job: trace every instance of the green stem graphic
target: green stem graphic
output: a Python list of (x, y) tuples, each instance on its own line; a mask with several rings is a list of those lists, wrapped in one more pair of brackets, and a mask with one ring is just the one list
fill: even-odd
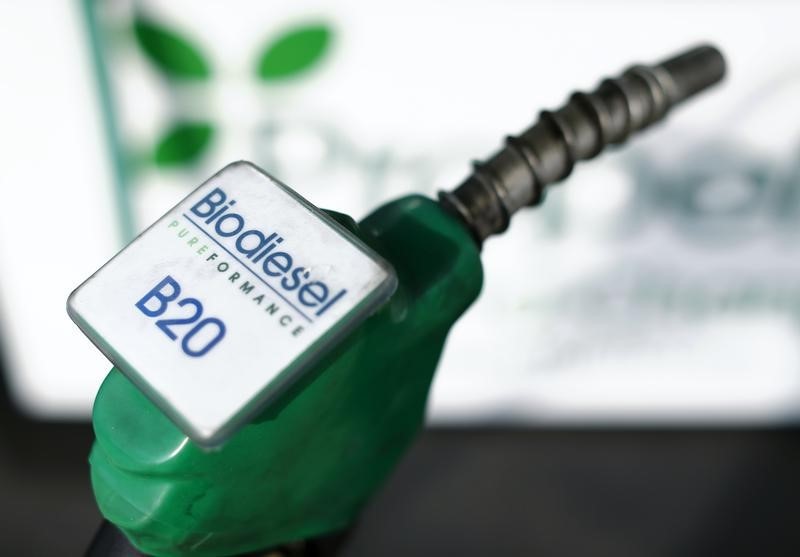
[(84, 19), (88, 33), (91, 59), (95, 73), (104, 131), (111, 157), (113, 177), (115, 186), (115, 199), (119, 220), (119, 229), (121, 245), (134, 238), (135, 232), (129, 195), (129, 181), (128, 164), (123, 147), (115, 115), (115, 104), (102, 48), (102, 40), (100, 27), (97, 20), (95, 4), (96, 0), (82, 0), (81, 4)]

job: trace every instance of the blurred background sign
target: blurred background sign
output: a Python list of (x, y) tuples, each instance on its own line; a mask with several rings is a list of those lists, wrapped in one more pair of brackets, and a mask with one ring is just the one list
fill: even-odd
[(0, 226), (0, 304), (6, 373), (13, 395), (25, 411), (46, 418), (88, 416), (94, 394), (109, 365), (69, 321), (63, 306), (69, 291), (136, 234), (222, 166), (232, 160), (251, 159), (317, 205), (361, 217), (381, 203), (406, 193), (450, 188), (467, 174), (469, 159), (492, 153), (503, 135), (527, 127), (538, 109), (558, 106), (576, 88), (586, 89), (632, 62), (653, 62), (697, 42), (716, 42), (730, 61), (728, 80), (625, 149), (580, 167), (566, 183), (553, 190), (543, 208), (517, 217), (509, 232), (484, 246), (486, 285), (480, 300), (452, 332), (435, 382), (429, 417), (440, 422), (564, 423), (749, 423), (795, 421), (800, 412), (800, 82), (800, 6), (792, 2), (656, 3), (407, 1), (402, 3), (316, 2), (88, 1), (50, 5), (44, 18), (39, 3), (3, 3), (0, 53), (5, 77), (0, 86), (0, 189), (4, 200)]

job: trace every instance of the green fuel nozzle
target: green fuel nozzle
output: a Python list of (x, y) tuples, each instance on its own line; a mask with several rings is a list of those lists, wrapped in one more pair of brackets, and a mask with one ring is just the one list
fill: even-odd
[(392, 297), (330, 350), (308, 374), (216, 450), (200, 448), (117, 369), (111, 371), (98, 392), (92, 417), (96, 438), (90, 458), (92, 484), (100, 511), (141, 551), (149, 555), (237, 555), (347, 529), (393, 469), (422, 427), (430, 385), (450, 328), (477, 298), (483, 281), (479, 247), (485, 239), (506, 229), (511, 216), (520, 208), (541, 203), (547, 186), (567, 177), (575, 162), (597, 156), (606, 145), (616, 144), (663, 118), (670, 108), (719, 81), (725, 72), (723, 57), (714, 47), (701, 46), (654, 66), (634, 66), (615, 79), (604, 80), (593, 93), (575, 93), (562, 109), (543, 112), (538, 122), (519, 136), (509, 138), (504, 148), (483, 164), (453, 192), (441, 194), (439, 202), (415, 194), (383, 205), (358, 223), (343, 215), (330, 214), (394, 267), (399, 284)]

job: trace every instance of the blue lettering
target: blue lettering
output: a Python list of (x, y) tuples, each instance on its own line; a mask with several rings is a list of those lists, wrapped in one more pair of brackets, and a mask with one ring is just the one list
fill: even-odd
[(281, 281), (281, 286), (285, 289), (290, 291), (296, 289), (300, 285), (301, 281), (301, 275), (307, 279), (309, 278), (309, 274), (303, 267), (299, 267), (291, 271), (291, 275), (284, 277)]
[[(168, 275), (135, 304), (138, 309), (148, 317), (157, 317), (164, 313), (168, 303), (174, 300), (180, 295), (181, 289), (178, 283), (172, 277)], [(155, 301), (159, 304), (154, 309), (150, 309), (147, 304), (152, 301)], [(166, 294), (163, 292), (167, 286), (172, 291)]]
[(191, 210), (196, 216), (203, 218), (208, 217), (213, 214), (216, 208), (225, 203), (227, 196), (220, 188), (216, 188), (192, 207)]
[[(190, 306), (190, 314), (181, 316), (156, 320), (155, 324), (172, 340), (176, 340), (179, 336), (172, 327), (195, 324), (184, 336), (181, 343), (181, 348), (186, 355), (193, 357), (201, 357), (210, 351), (225, 336), (226, 328), (224, 324), (220, 319), (213, 317), (201, 318), (204, 310), (201, 302), (194, 298), (187, 297), (177, 302), (178, 307)], [(169, 304), (178, 298), (181, 292), (181, 288), (177, 281), (168, 275), (134, 305), (148, 317), (158, 317), (165, 313)], [(200, 333), (200, 340), (191, 345), (190, 341)], [(154, 300), (159, 304), (155, 309), (147, 305)], [(169, 294), (164, 291), (168, 286), (170, 290)]]
[[(243, 254), (249, 259), (260, 250), (276, 236), (274, 233), (267, 237), (259, 230), (248, 230), (239, 236), (236, 241), (236, 247), (239, 252)], [(247, 238), (257, 238), (255, 246), (251, 240), (249, 247), (245, 245)]]
[(237, 203), (220, 188), (216, 187), (191, 208), (191, 212), (202, 219), (216, 235), (222, 238), (235, 238), (233, 249), (253, 263), (260, 263), (260, 271), (269, 277), (282, 277), (278, 285), (287, 292), (296, 292), (298, 302), (305, 307), (319, 308), (315, 315), (320, 316), (346, 295), (347, 290), (343, 289), (331, 297), (331, 288), (325, 282), (318, 280), (311, 280), (311, 272), (308, 267), (300, 266), (295, 267), (292, 255), (285, 251), (272, 251), (285, 240), (278, 232), (266, 233), (257, 229), (246, 229), (245, 217), (229, 210)]
[[(215, 225), (215, 229), (218, 234), (223, 237), (231, 237), (236, 235), (241, 231), (244, 226), (244, 218), (235, 213), (230, 213), (219, 218)], [(231, 229), (225, 230), (223, 223), (233, 221), (237, 222)]]
[(275, 252), (267, 257), (264, 261), (262, 267), (266, 274), (274, 277), (284, 275), (292, 266), (292, 259), (290, 255), (284, 252)]
[(306, 284), (301, 287), (298, 293), (298, 300), (304, 305), (310, 307), (315, 307), (326, 300), (329, 293), (328, 287), (323, 283), (319, 281), (314, 281)]

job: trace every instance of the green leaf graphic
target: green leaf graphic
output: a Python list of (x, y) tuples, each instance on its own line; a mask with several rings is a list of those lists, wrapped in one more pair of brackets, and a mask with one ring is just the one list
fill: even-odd
[(162, 137), (156, 145), (153, 156), (154, 163), (158, 166), (165, 167), (190, 164), (196, 161), (210, 145), (214, 130), (210, 124), (199, 122), (178, 122), (173, 125)]
[(170, 78), (181, 79), (204, 79), (210, 75), (210, 68), (199, 49), (192, 44), (187, 38), (181, 36), (176, 32), (147, 19), (137, 18), (134, 23), (134, 35), (139, 45), (150, 60), (163, 72)]
[(294, 77), (309, 70), (321, 60), (331, 41), (332, 31), (326, 26), (322, 24), (311, 24), (292, 28), (284, 32), (275, 40), (267, 44), (259, 59), (257, 67), (257, 73), (260, 78), (266, 81), (276, 81)]

